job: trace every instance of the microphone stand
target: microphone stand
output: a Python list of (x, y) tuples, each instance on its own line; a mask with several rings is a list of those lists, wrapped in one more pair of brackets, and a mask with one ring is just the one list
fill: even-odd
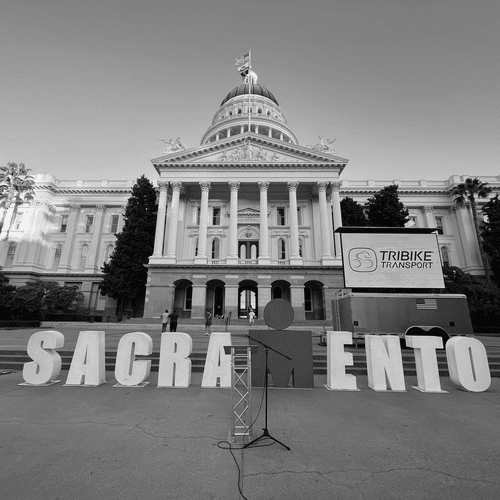
[(279, 444), (285, 448), (290, 452), (290, 448), (281, 442), (277, 439), (270, 435), (268, 428), (268, 351), (270, 350), (284, 357), (289, 360), (291, 360), (291, 358), (276, 350), (262, 342), (254, 338), (249, 335), (246, 335), (249, 339), (262, 345), (265, 349), (265, 425), (263, 429), (263, 434), (250, 442), (243, 446), (243, 448), (246, 448), (257, 442), (262, 439), (266, 438), (270, 439)]

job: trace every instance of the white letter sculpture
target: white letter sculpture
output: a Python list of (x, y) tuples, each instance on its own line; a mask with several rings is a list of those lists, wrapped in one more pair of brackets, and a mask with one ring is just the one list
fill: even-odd
[(483, 392), (487, 390), (491, 383), (491, 376), (489, 368), (486, 350), (484, 346), (478, 339), (467, 337), (453, 337), (446, 343), (446, 353), (450, 378), (457, 385), (464, 390), (472, 392)]
[(441, 389), (438, 365), (437, 362), (436, 349), (443, 347), (443, 341), (441, 337), (431, 336), (406, 336), (406, 345), (414, 349), (414, 353), (417, 373), (418, 386), (411, 387), (422, 392), (439, 393), (445, 393), (449, 392)]
[(115, 377), (118, 383), (112, 387), (143, 387), (149, 384), (146, 380), (150, 374), (151, 364), (151, 360), (136, 360), (135, 355), (150, 356), (153, 349), (153, 342), (151, 337), (145, 333), (141, 332), (133, 332), (123, 335), (120, 340), (117, 351), (115, 370)]
[(231, 340), (230, 333), (220, 333), (218, 332), (211, 335), (207, 352), (205, 365), (201, 387), (204, 388), (212, 388), (217, 387), (217, 380), (220, 379), (220, 387), (231, 387), (231, 358), (230, 354), (225, 355), (224, 346), (231, 346)]
[(376, 391), (387, 391), (387, 385), (389, 385), (390, 391), (406, 392), (400, 342), (399, 336), (394, 335), (365, 335), (366, 355), (369, 387)]
[(27, 347), (27, 353), (33, 361), (24, 364), (23, 369), (23, 377), (25, 382), (18, 385), (50, 386), (61, 381), (54, 379), (60, 374), (62, 362), (60, 356), (54, 349), (63, 347), (64, 343), (64, 338), (63, 334), (57, 331), (40, 331), (34, 333), (29, 339)]
[(353, 354), (349, 352), (344, 351), (344, 345), (348, 344), (352, 344), (352, 332), (344, 331), (327, 331), (327, 384), (324, 386), (329, 390), (358, 391), (355, 375), (345, 373), (345, 366), (353, 366)]
[(82, 331), (79, 335), (65, 386), (74, 386), (95, 387), (105, 383), (105, 331)]
[(185, 333), (181, 332), (161, 333), (160, 357), (158, 379), (158, 388), (165, 388), (169, 387), (180, 388), (189, 388), (191, 381), (191, 360), (189, 357), (192, 351), (192, 337)]

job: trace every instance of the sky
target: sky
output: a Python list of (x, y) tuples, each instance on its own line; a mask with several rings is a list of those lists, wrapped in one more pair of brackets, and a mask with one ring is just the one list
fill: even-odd
[(334, 141), (336, 154), (349, 160), (342, 177), (346, 179), (411, 180), (427, 179), (446, 180), (452, 175), (500, 176), (500, 1), (489, 0), (0, 0), (0, 165), (23, 162), (35, 174), (51, 174), (60, 179), (136, 179), (144, 174), (151, 180), (159, 178), (150, 160), (163, 155), (163, 140), (179, 137), (189, 148), (198, 146), (224, 96), (241, 82), (234, 59), (252, 50), (252, 69), (258, 74), (259, 82), (275, 95), (301, 145), (316, 144), (319, 135)]

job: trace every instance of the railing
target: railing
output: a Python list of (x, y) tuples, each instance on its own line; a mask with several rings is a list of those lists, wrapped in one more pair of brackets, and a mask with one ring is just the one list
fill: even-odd
[[(252, 266), (259, 265), (258, 259), (239, 259), (238, 265), (243, 266)], [(278, 259), (276, 260), (271, 260), (270, 263), (271, 266), (287, 266), (290, 264), (288, 259)], [(207, 259), (207, 265), (226, 265), (226, 259)], [(177, 265), (194, 265), (194, 259), (177, 259), (176, 262)], [(304, 260), (303, 263), (304, 266), (321, 266), (321, 260)]]

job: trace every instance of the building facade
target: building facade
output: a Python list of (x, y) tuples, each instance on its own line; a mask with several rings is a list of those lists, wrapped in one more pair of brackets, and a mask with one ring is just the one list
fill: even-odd
[[(340, 241), (334, 230), (342, 225), (340, 200), (348, 195), (362, 204), (377, 191), (390, 184), (398, 184), (400, 199), (410, 211), (411, 226), (436, 228), (443, 262), (474, 274), (484, 273), (470, 210), (453, 206), (452, 189), (468, 176), (454, 176), (444, 181), (422, 180), (384, 180), (350, 181), (341, 176), (349, 160), (337, 156), (328, 140), (321, 138), (316, 145), (300, 146), (274, 96), (265, 86), (240, 84), (225, 96), (198, 147), (187, 148), (180, 140), (169, 142), (163, 155), (151, 161), (157, 173), (158, 197), (158, 214), (153, 255), (149, 258), (144, 317), (157, 317), (165, 308), (176, 309), (181, 317), (203, 318), (207, 309), (215, 315), (246, 316), (251, 306), (259, 316), (272, 298), (284, 298), (292, 304), (297, 320), (327, 320), (331, 318), (330, 301), (343, 285)], [(93, 313), (114, 314), (115, 302), (99, 294), (102, 264), (109, 259), (114, 247), (115, 235), (123, 226), (123, 212), (134, 181), (130, 180), (59, 180), (50, 175), (35, 175), (36, 195), (32, 202), (13, 206), (8, 211), (0, 238), (0, 265), (12, 284), (19, 286), (30, 280), (48, 280), (66, 284), (78, 284), (86, 298), (86, 304)], [(478, 178), (493, 187), (492, 197), (500, 191), (500, 176)]]

